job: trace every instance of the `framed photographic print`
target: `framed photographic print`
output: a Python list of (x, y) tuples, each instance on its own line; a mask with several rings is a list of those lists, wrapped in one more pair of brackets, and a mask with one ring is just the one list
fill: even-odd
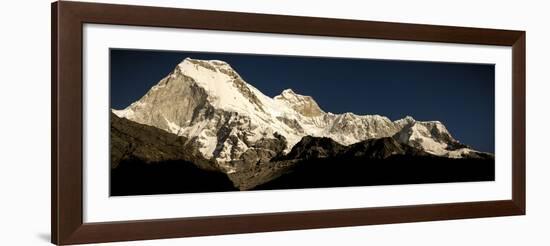
[(52, 4), (52, 243), (72, 244), (362, 225), (517, 215), (525, 215), (525, 32), (518, 31), (289, 16), (60, 1)]

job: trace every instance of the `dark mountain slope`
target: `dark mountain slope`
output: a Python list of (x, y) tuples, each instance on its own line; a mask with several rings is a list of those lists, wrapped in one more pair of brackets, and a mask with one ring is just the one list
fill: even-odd
[(111, 178), (110, 188), (112, 196), (160, 194), (200, 192), (212, 192), (236, 190), (226, 174), (201, 167), (208, 167), (208, 161), (199, 159), (193, 152), (187, 151), (184, 144), (187, 139), (153, 127), (140, 124), (120, 118), (111, 113)]
[(236, 191), (232, 183), (224, 173), (213, 171), (207, 171), (197, 167), (193, 163), (181, 160), (165, 161), (150, 163), (146, 163), (140, 160), (125, 160), (120, 163), (118, 167), (111, 170), (110, 195), (115, 196), (138, 195), (165, 194), (193, 193), (202, 192), (211, 192)]
[[(191, 146), (186, 146), (187, 139), (151, 126), (144, 125), (120, 118), (112, 113), (111, 118), (111, 196), (136, 195), (231, 191), (239, 189), (244, 190), (311, 188), (357, 186), (475, 181), (494, 180), (494, 158), (490, 155), (456, 159), (436, 156), (402, 143), (391, 137), (366, 140), (346, 147), (328, 138), (320, 138), (308, 136), (302, 138), (287, 155), (276, 157), (253, 167), (248, 167), (229, 175), (217, 170), (214, 162), (201, 158)], [(240, 166), (242, 162), (234, 164)]]
[[(483, 158), (462, 158), (458, 159), (435, 156), (403, 144), (398, 143), (394, 138), (379, 138), (365, 141), (348, 146), (342, 146), (336, 155), (320, 158), (307, 151), (302, 151), (303, 155), (292, 155), (294, 164), (288, 167), (275, 179), (257, 186), (254, 190), (335, 187), (381, 185), (433, 183), (479, 181), (494, 181), (494, 160), (491, 155)], [(324, 147), (334, 145), (325, 139), (307, 139), (298, 143), (289, 154), (296, 153), (295, 149), (303, 149), (305, 145), (310, 149), (315, 149), (315, 153), (325, 153)], [(316, 142), (320, 145), (311, 145)]]

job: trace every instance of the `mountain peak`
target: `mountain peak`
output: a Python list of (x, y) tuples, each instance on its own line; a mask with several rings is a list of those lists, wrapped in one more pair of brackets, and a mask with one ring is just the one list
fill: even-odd
[(298, 95), (291, 89), (290, 88), (283, 90), (281, 93), (282, 96), (294, 96)]
[(314, 99), (310, 96), (306, 96), (295, 93), (292, 89), (284, 89), (280, 95), (274, 97), (275, 100), (281, 101), (292, 107), (294, 110), (302, 115), (309, 117), (313, 117), (322, 115), (324, 113)]
[(409, 126), (415, 124), (413, 123), (418, 122), (411, 116), (407, 115), (407, 116), (401, 119), (395, 121), (393, 122), (401, 127)]
[(219, 60), (205, 60), (195, 59), (188, 57), (187, 57), (179, 63), (177, 67), (180, 71), (184, 71), (190, 67), (198, 68), (199, 66), (206, 69), (210, 70), (213, 72), (221, 72), (226, 74), (232, 76), (232, 77), (236, 75), (236, 73), (227, 62)]
[(202, 63), (209, 63), (213, 65), (222, 66), (230, 66), (227, 62), (220, 60), (210, 60), (196, 59), (189, 57), (187, 57), (181, 61), (180, 64), (185, 63), (195, 63), (193, 64)]

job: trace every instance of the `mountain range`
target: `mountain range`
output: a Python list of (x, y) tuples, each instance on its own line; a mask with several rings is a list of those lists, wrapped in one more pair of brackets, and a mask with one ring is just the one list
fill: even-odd
[(311, 96), (301, 95), (290, 89), (283, 90), (280, 95), (269, 97), (243, 79), (228, 63), (217, 60), (199, 60), (186, 58), (169, 74), (150, 89), (142, 98), (121, 110), (111, 110), (111, 169), (117, 169), (122, 162), (129, 166), (129, 160), (142, 163), (157, 163), (169, 161), (183, 161), (201, 171), (225, 174), (235, 188), (242, 190), (254, 189), (290, 173), (305, 161), (318, 160), (367, 160), (416, 159), (444, 160), (455, 163), (467, 160), (494, 162), (493, 154), (477, 151), (453, 138), (445, 126), (440, 121), (418, 121), (410, 116), (394, 121), (379, 115), (358, 115), (351, 113), (336, 114), (324, 111)]

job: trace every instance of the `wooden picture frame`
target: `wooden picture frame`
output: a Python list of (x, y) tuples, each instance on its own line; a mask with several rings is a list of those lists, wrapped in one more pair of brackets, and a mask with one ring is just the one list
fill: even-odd
[[(52, 131), (51, 173), (52, 177), (51, 222), (52, 244), (69, 244), (168, 238), (194, 236), (334, 227), (487, 217), (518, 215), (525, 215), (525, 186), (525, 32), (504, 30), (396, 23), (303, 17), (211, 11), (73, 2), (60, 1), (52, 4), (52, 75), (51, 79)], [(83, 70), (82, 66), (83, 50), (83, 23), (107, 24), (252, 32), (380, 39), (508, 46), (512, 48), (512, 143), (512, 200), (506, 200), (385, 207), (379, 207), (239, 215), (97, 223), (83, 223), (83, 104)]]

